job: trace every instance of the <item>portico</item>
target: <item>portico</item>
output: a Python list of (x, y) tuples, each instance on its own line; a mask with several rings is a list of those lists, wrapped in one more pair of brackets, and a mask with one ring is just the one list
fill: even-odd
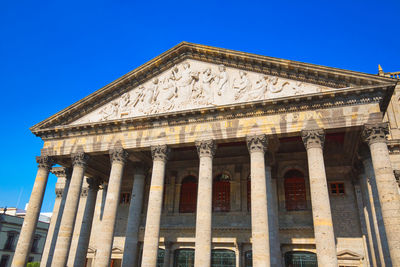
[[(400, 201), (386, 143), (387, 126), (381, 122), (396, 84), (392, 79), (347, 71), (247, 54), (227, 50), (182, 43), (159, 57), (45, 121), (30, 129), (45, 141), (39, 163), (38, 173), (27, 213), (25, 230), (18, 243), (13, 265), (24, 267), (44, 192), (42, 181), (46, 181), (53, 162), (72, 169), (65, 198), (65, 206), (59, 210), (61, 219), (51, 221), (57, 237), (53, 246), (48, 245), (42, 266), (66, 266), (67, 262), (82, 263), (86, 255), (70, 252), (76, 219), (81, 213), (85, 221), (78, 233), (80, 251), (87, 251), (88, 266), (176, 266), (181, 261), (187, 266), (208, 267), (219, 261), (232, 262), (225, 266), (280, 266), (300, 258), (318, 261), (319, 266), (339, 266), (343, 252), (361, 266), (366, 266), (370, 248), (365, 248), (359, 224), (353, 189), (353, 180), (360, 176), (354, 173), (359, 148), (365, 139), (369, 143), (377, 183), (391, 261), (394, 267), (398, 262), (400, 235), (394, 226), (400, 224)], [(86, 205), (79, 205), (85, 177), (91, 181), (91, 191), (86, 196)]]

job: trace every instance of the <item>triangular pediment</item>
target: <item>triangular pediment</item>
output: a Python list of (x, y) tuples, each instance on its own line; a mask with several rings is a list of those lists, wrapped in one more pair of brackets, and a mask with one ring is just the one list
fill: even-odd
[(70, 124), (73, 125), (113, 120), (183, 111), (220, 106), (287, 97), (298, 95), (314, 94), (336, 89), (331, 87), (293, 80), (251, 71), (246, 71), (238, 68), (226, 67), (225, 65), (202, 62), (197, 60), (187, 59), (165, 71), (161, 74), (134, 88)]
[(355, 252), (348, 250), (339, 251), (337, 255), (338, 259), (347, 260), (358, 260), (363, 259), (363, 256)]
[[(235, 105), (246, 103), (284, 99), (296, 96), (305, 96), (340, 90), (370, 86), (389, 85), (394, 87), (393, 79), (367, 74), (257, 55), (183, 42), (143, 65), (58, 113), (32, 127), (31, 131), (39, 135), (48, 130), (92, 123), (98, 123), (146, 116), (173, 115), (183, 112)], [(385, 96), (384, 101), (388, 102), (391, 96)], [(391, 94), (389, 89), (386, 94)]]

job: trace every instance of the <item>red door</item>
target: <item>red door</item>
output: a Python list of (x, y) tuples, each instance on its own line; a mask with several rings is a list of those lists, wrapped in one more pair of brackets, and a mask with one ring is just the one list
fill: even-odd
[(290, 178), (285, 178), (285, 194), (286, 206), (286, 210), (302, 210), (306, 209), (306, 197), (305, 182), (304, 178), (300, 177), (292, 177)]
[(180, 200), (179, 211), (182, 213), (191, 213), (196, 211), (197, 199), (197, 183), (192, 181), (182, 183), (181, 188)]
[(228, 181), (215, 181), (213, 184), (213, 211), (221, 211), (225, 212), (230, 211), (230, 182)]

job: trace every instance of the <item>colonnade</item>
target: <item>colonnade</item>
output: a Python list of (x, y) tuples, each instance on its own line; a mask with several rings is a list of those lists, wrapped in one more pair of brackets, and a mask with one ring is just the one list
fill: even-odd
[[(276, 216), (274, 209), (268, 208), (276, 204), (276, 200), (268, 196), (272, 186), (270, 169), (266, 164), (265, 153), (268, 149), (268, 138), (265, 134), (247, 136), (246, 141), (250, 156), (251, 194), (251, 214), (253, 263), (253, 267), (277, 266), (281, 265), (280, 260), (278, 227), (269, 216)], [(307, 151), (314, 230), (317, 255), (319, 266), (337, 266), (336, 248), (323, 155), (323, 149), (325, 133), (323, 129), (303, 130), (301, 136)], [(84, 215), (85, 221), (78, 243), (79, 249), (74, 255), (74, 259), (68, 259), (73, 231), (86, 167), (90, 156), (82, 152), (72, 155), (73, 168), (59, 229), (54, 252), (50, 261), (46, 259), (44, 266), (63, 267), (69, 262), (83, 266), (87, 252), (93, 215), (95, 198), (99, 185), (99, 180), (90, 180), (91, 185)], [(385, 228), (387, 233), (390, 255), (394, 266), (400, 266), (400, 201), (386, 143), (387, 125), (367, 125), (362, 134), (370, 148)], [(201, 140), (196, 143), (199, 160), (199, 174), (197, 203), (195, 247), (195, 267), (211, 267), (212, 217), (212, 175), (213, 159), (216, 149), (215, 140)], [(151, 146), (153, 163), (143, 247), (142, 267), (155, 267), (157, 260), (165, 174), (169, 153), (168, 145)], [(111, 169), (101, 226), (102, 230), (97, 244), (98, 248), (95, 261), (96, 266), (109, 267), (123, 171), (128, 154), (123, 148), (110, 150)], [(54, 162), (51, 157), (43, 156), (38, 158), (39, 167), (27, 212), (18, 242), (12, 266), (19, 267), (25, 266), (29, 253), (41, 206), (50, 168)], [(145, 171), (143, 166), (138, 166), (135, 170), (131, 202), (129, 209), (126, 238), (122, 266), (134, 266), (138, 256), (138, 234), (144, 187)]]

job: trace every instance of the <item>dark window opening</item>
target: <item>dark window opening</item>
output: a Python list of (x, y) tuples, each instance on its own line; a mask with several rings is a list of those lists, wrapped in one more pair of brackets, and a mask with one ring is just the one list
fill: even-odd
[(9, 232), (7, 236), (7, 238), (4, 248), (4, 250), (13, 250), (14, 248), (14, 243), (16, 235), (16, 233), (14, 232)]
[(130, 199), (131, 195), (130, 193), (121, 193), (120, 204), (128, 204), (130, 203)]
[(36, 235), (33, 240), (32, 246), (31, 248), (31, 252), (33, 253), (37, 253), (38, 251), (38, 246), (40, 238), (40, 236), (38, 235)]
[(330, 191), (331, 195), (333, 195), (338, 196), (343, 195), (345, 194), (345, 190), (344, 183), (338, 182), (334, 182), (336, 183), (330, 183)]
[(295, 267), (299, 266), (310, 267), (316, 267), (318, 266), (317, 262), (317, 258), (316, 254), (309, 252), (302, 252), (292, 251), (290, 252), (286, 252), (285, 255), (285, 266), (288, 267)]
[(179, 250), (175, 250), (174, 259), (174, 267), (194, 267), (194, 250), (192, 249), (177, 249)]

